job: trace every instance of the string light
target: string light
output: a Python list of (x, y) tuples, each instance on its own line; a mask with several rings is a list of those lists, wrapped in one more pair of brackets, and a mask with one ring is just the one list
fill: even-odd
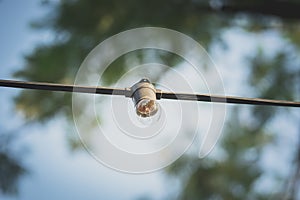
[(67, 92), (86, 93), (94, 94), (113, 95), (119, 95), (129, 97), (133, 99), (135, 106), (137, 114), (142, 117), (149, 117), (154, 115), (158, 112), (159, 106), (156, 100), (163, 99), (195, 101), (219, 103), (241, 104), (256, 105), (294, 107), (300, 107), (300, 102), (287, 101), (256, 98), (251, 98), (228, 96), (223, 96), (200, 94), (179, 93), (175, 93), (163, 91), (156, 89), (151, 82), (147, 79), (143, 79), (137, 83), (129, 88), (122, 89), (118, 88), (98, 87), (94, 87), (74, 85), (59, 84), (49, 83), (33, 82), (29, 82), (10, 80), (0, 80), (0, 86), (5, 87), (28, 89), (42, 90), (55, 91)]
[(145, 79), (141, 79), (138, 83), (134, 84), (131, 88), (127, 88), (126, 91), (125, 95), (126, 97), (130, 97), (132, 98), (135, 105), (136, 112), (138, 116), (145, 117), (150, 117), (156, 114), (159, 108), (159, 104), (155, 101), (157, 100), (156, 95), (157, 90), (155, 88), (148, 79), (144, 78)]

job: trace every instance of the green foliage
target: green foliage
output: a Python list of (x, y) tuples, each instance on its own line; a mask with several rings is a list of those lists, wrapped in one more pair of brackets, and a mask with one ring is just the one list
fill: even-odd
[(21, 165), (17, 159), (11, 157), (11, 155), (7, 152), (0, 152), (0, 164), (1, 162), (0, 169), (0, 190), (5, 194), (16, 194), (18, 190), (17, 185), (20, 176), (22, 176), (26, 171)]
[[(213, 40), (217, 40), (223, 26), (227, 25), (224, 16), (221, 17), (214, 14), (210, 15), (195, 11), (192, 6), (196, 3), (180, 1), (116, 1), (70, 0), (60, 2), (56, 5), (49, 4), (51, 10), (50, 14), (44, 19), (35, 22), (33, 26), (40, 29), (51, 29), (56, 35), (56, 39), (50, 44), (39, 45), (34, 51), (25, 57), (25, 68), (15, 73), (16, 77), (32, 81), (39, 81), (61, 83), (73, 83), (78, 68), (85, 57), (95, 46), (108, 37), (127, 29), (145, 26), (158, 26), (175, 29), (191, 35), (196, 39), (200, 40), (202, 44), (206, 45), (210, 44)], [(24, 91), (16, 99), (17, 109), (24, 112), (26, 116), (37, 121), (44, 121), (52, 117), (61, 111), (64, 104), (70, 105), (70, 95), (65, 96), (52, 94), (44, 95), (45, 93), (37, 91), (33, 92)], [(114, 83), (117, 78), (126, 70), (125, 59), (124, 57), (114, 62), (103, 76), (103, 81), (108, 85)], [(177, 57), (161, 52), (155, 56), (162, 59), (167, 64), (176, 62)], [(139, 59), (141, 63), (147, 52), (139, 51), (130, 53), (126, 57), (133, 56)], [(51, 107), (51, 111), (47, 109)]]
[(184, 156), (172, 165), (167, 171), (169, 174), (179, 176), (182, 178), (184, 187), (180, 196), (179, 199), (267, 199), (268, 195), (256, 192), (255, 186), (256, 182), (263, 173), (263, 172), (259, 165), (259, 160), (263, 147), (272, 140), (271, 134), (262, 133), (263, 129), (255, 129), (243, 125), (238, 114), (242, 110), (235, 109), (227, 126), (220, 146), (222, 154), (221, 158), (206, 158), (201, 160), (197, 157), (188, 157)]

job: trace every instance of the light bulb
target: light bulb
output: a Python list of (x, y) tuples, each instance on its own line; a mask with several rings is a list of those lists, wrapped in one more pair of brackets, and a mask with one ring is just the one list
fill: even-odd
[(158, 112), (159, 108), (159, 104), (155, 101), (157, 100), (156, 95), (156, 91), (157, 91), (153, 85), (148, 79), (145, 78), (140, 81), (131, 87), (126, 90), (125, 96), (130, 97), (131, 97), (134, 103), (135, 107), (136, 113), (139, 117), (146, 118), (150, 117), (154, 115)]
[(136, 111), (137, 115), (141, 116), (142, 117), (148, 117), (152, 116), (156, 114), (159, 108), (159, 106), (156, 100), (146, 99), (141, 99), (136, 105)]
[(142, 99), (141, 101), (136, 104), (135, 109), (136, 113), (136, 117), (143, 127), (154, 127), (159, 123), (161, 116), (162, 110), (160, 106), (156, 101), (147, 99)]

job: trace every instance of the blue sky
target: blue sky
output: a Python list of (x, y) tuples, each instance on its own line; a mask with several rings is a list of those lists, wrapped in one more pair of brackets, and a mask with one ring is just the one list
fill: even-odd
[[(138, 176), (125, 174), (114, 171), (103, 166), (90, 157), (89, 153), (83, 152), (73, 154), (68, 150), (65, 138), (65, 132), (67, 125), (59, 119), (55, 119), (44, 126), (31, 126), (22, 130), (20, 139), (14, 143), (13, 150), (22, 155), (22, 160), (24, 164), (29, 170), (29, 174), (23, 177), (20, 182), (19, 196), (1, 197), (1, 199), (19, 199), (24, 200), (43, 199), (132, 199), (144, 195), (150, 195), (157, 198), (165, 195), (163, 180), (160, 172)], [(46, 9), (40, 6), (39, 0), (19, 1), (11, 0), (0, 1), (0, 24), (1, 28), (0, 49), (0, 75), (1, 79), (11, 79), (14, 71), (21, 68), (23, 64), (23, 60), (22, 56), (27, 52), (33, 49), (38, 42), (47, 42), (50, 36), (49, 32), (32, 30), (29, 25), (32, 20), (36, 19), (45, 14)], [(12, 101), (12, 97), (17, 94), (18, 90), (5, 88), (1, 88), (0, 99), (1, 105), (6, 105), (0, 114), (0, 125), (1, 129), (6, 131), (13, 130), (23, 123), (22, 116), (14, 111), (14, 107)]]
[(10, 72), (17, 68), (19, 68), (22, 63), (22, 54), (31, 48), (33, 43), (38, 40), (36, 39), (42, 35), (37, 34), (33, 34), (33, 31), (29, 27), (29, 21), (42, 14), (42, 10), (38, 8), (37, 1), (30, 0), (25, 2), (26, 1), (11, 1), (5, 0), (0, 2), (0, 10), (1, 16), (0, 20), (1, 30), (1, 36), (0, 40), (1, 44), (1, 49), (0, 60), (1, 68), (0, 68), (2, 76), (5, 75), (8, 77), (10, 76)]

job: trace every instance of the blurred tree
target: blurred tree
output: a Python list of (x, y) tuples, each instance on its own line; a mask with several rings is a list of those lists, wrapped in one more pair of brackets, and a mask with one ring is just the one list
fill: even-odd
[[(253, 0), (244, 1), (230, 0), (193, 1), (189, 0), (160, 1), (156, 0), (148, 1), (131, 0), (127, 1), (109, 0), (63, 0), (56, 3), (44, 1), (42, 5), (47, 6), (52, 10), (48, 15), (32, 24), (34, 28), (51, 30), (55, 36), (54, 40), (48, 43), (37, 46), (33, 52), (25, 56), (25, 67), (15, 73), (16, 77), (32, 81), (43, 81), (61, 83), (73, 83), (77, 69), (84, 58), (99, 42), (121, 31), (136, 27), (151, 26), (164, 27), (177, 30), (189, 35), (202, 44), (209, 50), (214, 44), (227, 46), (220, 36), (224, 30), (239, 27), (250, 32), (276, 30), (294, 51), (299, 51), (299, 35), (300, 3), (292, 0), (288, 1), (272, 0), (265, 1)], [(236, 113), (232, 115), (233, 120), (227, 128), (221, 147), (225, 153), (224, 157), (220, 160), (214, 159), (199, 160), (192, 156), (185, 156), (168, 169), (169, 173), (178, 176), (184, 174), (182, 181), (184, 185), (180, 197), (182, 199), (265, 199), (268, 194), (261, 194), (253, 187), (263, 172), (258, 164), (260, 152), (266, 142), (270, 141), (265, 128), (280, 109), (259, 107), (249, 107), (251, 115), (251, 126), (239, 118)], [(279, 49), (275, 57), (266, 56), (263, 51), (258, 50), (257, 54), (249, 59), (249, 83), (258, 97), (289, 100), (296, 99), (297, 87), (300, 71), (299, 65), (295, 66), (295, 61), (300, 57), (291, 58), (290, 48)], [(37, 91), (22, 91), (15, 99), (17, 109), (21, 111), (30, 119), (37, 122), (44, 122), (58, 114), (70, 116), (71, 94), (41, 92)], [(114, 83), (124, 70), (126, 57), (122, 57), (111, 65), (111, 71), (107, 71), (103, 77), (107, 85)], [(157, 58), (166, 63), (174, 62), (174, 55), (167, 56), (161, 53), (157, 53)], [(142, 64), (148, 51), (143, 52), (136, 52), (131, 55), (139, 58)], [(296, 198), (296, 194), (292, 194), (290, 198)], [(11, 176), (13, 181), (17, 177)], [(4, 179), (0, 179), (1, 185)]]
[(1, 176), (0, 187), (1, 191), (5, 194), (15, 194), (19, 191), (17, 187), (19, 178), (24, 174), (25, 170), (23, 166), (21, 166), (21, 165), (17, 159), (11, 157), (11, 153), (7, 152), (0, 152), (0, 164), (1, 162), (0, 171), (0, 178)]
[(12, 154), (10, 147), (12, 143), (15, 139), (15, 135), (11, 133), (3, 133), (1, 130), (0, 137), (0, 192), (1, 190), (3, 194), (17, 194), (18, 190), (18, 182), (19, 178), (27, 172), (20, 162), (19, 158)]

